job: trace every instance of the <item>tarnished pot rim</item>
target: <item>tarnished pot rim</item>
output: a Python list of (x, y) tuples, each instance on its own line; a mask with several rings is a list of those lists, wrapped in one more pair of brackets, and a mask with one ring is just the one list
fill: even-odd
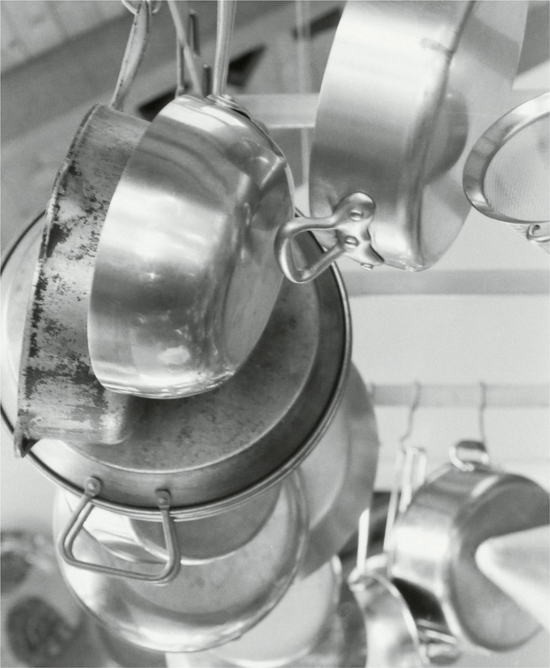
[[(10, 243), (4, 253), (2, 253), (2, 258), (0, 266), (0, 280), (4, 280), (4, 272), (7, 268), (12, 257), (17, 251), (21, 244), (25, 242), (30, 234), (35, 233), (37, 237), (38, 244), (43, 232), (38, 226), (42, 222), (46, 212), (42, 211), (36, 215)], [(1, 419), (4, 425), (11, 435), (14, 431), (14, 424), (6, 409), (5, 400), (6, 391), (4, 385), (5, 379), (3, 376), (2, 381), (2, 395), (0, 399), (0, 407)], [(5, 348), (2, 352), (2, 356), (7, 355)], [(17, 387), (14, 392), (17, 396)], [(2, 300), (4, 298), (5, 292), (3, 292)]]

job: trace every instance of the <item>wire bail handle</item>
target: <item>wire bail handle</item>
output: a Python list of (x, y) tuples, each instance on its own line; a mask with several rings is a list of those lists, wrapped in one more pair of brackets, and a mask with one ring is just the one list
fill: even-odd
[[(187, 11), (187, 2), (183, 0), (167, 0), (168, 6), (174, 26), (177, 40), (176, 59), (177, 68), (176, 87), (176, 97), (182, 95), (187, 92), (187, 86), (185, 80), (185, 73), (186, 67), (189, 74), (190, 80), (189, 92), (201, 96), (205, 96), (206, 92), (203, 88), (203, 82), (199, 73), (199, 67), (202, 71), (203, 64), (200, 60), (200, 49), (198, 27), (198, 19), (196, 13), (192, 11)], [(182, 12), (186, 13), (187, 21), (187, 31), (181, 16)]]
[(74, 567), (115, 577), (138, 580), (160, 585), (169, 583), (178, 575), (181, 566), (179, 545), (177, 539), (173, 520), (170, 515), (170, 493), (166, 490), (157, 490), (155, 494), (161, 517), (167, 553), (167, 560), (163, 567), (156, 573), (141, 573), (90, 562), (83, 561), (75, 557), (73, 549), (74, 544), (88, 517), (97, 504), (95, 500), (101, 491), (102, 485), (101, 480), (92, 476), (85, 481), (83, 494), (65, 529), (60, 533), (57, 543), (57, 548), (60, 555), (67, 564)]

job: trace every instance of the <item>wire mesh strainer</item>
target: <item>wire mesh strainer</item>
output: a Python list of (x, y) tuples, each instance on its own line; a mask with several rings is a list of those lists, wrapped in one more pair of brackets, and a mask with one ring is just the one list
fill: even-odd
[(464, 167), (463, 184), (465, 192), (472, 205), (484, 215), (507, 223), (530, 241), (550, 253), (550, 185), (549, 139), (550, 93), (545, 93), (517, 107), (502, 117), (485, 132), (473, 147)]

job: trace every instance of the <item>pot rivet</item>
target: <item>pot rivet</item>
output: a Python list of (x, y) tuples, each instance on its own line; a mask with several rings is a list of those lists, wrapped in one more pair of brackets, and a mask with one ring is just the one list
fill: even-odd
[(344, 244), (346, 248), (351, 249), (356, 248), (359, 244), (359, 240), (352, 236), (346, 236), (344, 240)]
[(87, 495), (96, 496), (101, 490), (101, 481), (97, 478), (91, 475), (85, 482), (85, 492)]
[(373, 265), (366, 263), (362, 263), (360, 266), (363, 270), (368, 271), (372, 270), (374, 267)]
[(364, 217), (364, 213), (362, 210), (358, 209), (353, 209), (350, 213), (349, 215), (350, 219), (354, 221), (358, 221), (362, 219)]

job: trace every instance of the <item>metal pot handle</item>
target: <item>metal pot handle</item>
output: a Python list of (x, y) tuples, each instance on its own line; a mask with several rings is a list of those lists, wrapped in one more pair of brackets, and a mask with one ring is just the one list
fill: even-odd
[[(550, 240), (550, 223), (534, 223), (529, 226), (527, 230), (526, 235), (527, 240), (531, 242), (539, 245), (543, 244), (547, 244)], [(549, 253), (549, 249), (545, 246), (540, 246)]]
[(490, 458), (483, 442), (477, 441), (463, 440), (451, 447), (450, 452), (450, 459), (453, 465), (458, 468), (465, 471), (471, 471), (480, 468), (485, 468), (490, 466)]
[(137, 2), (130, 2), (130, 0), (122, 0), (124, 5), (134, 14), (134, 19), (124, 54), (116, 85), (109, 106), (116, 110), (121, 110), (127, 95), (142, 61), (149, 39), (152, 14), (157, 11), (160, 3), (156, 0), (137, 0)]
[[(302, 218), (294, 219), (282, 225), (278, 231), (275, 242), (275, 254), (280, 267), (286, 277), (294, 283), (306, 283), (316, 278), (332, 264), (341, 255), (357, 248), (360, 244), (360, 238), (365, 235), (366, 227), (373, 217), (375, 208), (373, 200), (367, 195), (361, 192), (356, 192), (344, 198), (339, 202), (330, 216), (323, 218)], [(337, 233), (337, 241), (329, 250), (324, 253), (318, 261), (308, 267), (298, 268), (295, 262), (291, 244), (293, 237), (305, 231), (332, 231)]]
[(97, 478), (91, 477), (86, 480), (84, 493), (68, 523), (67, 527), (62, 531), (58, 539), (57, 546), (59, 553), (66, 563), (75, 567), (115, 577), (120, 577), (149, 582), (155, 584), (165, 584), (173, 580), (177, 575), (180, 569), (180, 553), (173, 521), (170, 515), (170, 493), (166, 490), (156, 490), (156, 498), (161, 514), (163, 529), (168, 557), (165, 565), (160, 572), (152, 574), (146, 573), (139, 573), (79, 560), (73, 555), (73, 545), (86, 520), (95, 506), (94, 498), (98, 495), (101, 489), (101, 481)]

